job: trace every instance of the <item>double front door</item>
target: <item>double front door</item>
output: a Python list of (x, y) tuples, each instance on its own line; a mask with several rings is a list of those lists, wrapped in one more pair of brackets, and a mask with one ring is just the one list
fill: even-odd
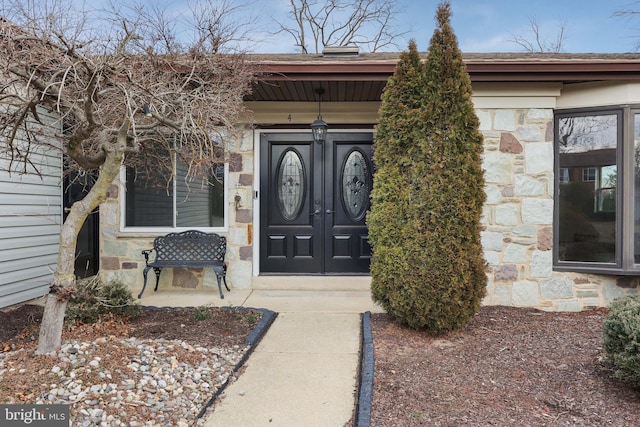
[(372, 186), (372, 133), (329, 133), (323, 144), (313, 143), (311, 132), (301, 133), (262, 134), (260, 145), (261, 154), (260, 201), (260, 271), (267, 273), (368, 273), (371, 253), (365, 221), (366, 213), (369, 208), (369, 196)]

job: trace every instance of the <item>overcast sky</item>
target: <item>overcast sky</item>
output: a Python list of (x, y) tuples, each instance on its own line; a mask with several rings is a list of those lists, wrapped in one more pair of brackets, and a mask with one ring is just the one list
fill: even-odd
[[(634, 9), (640, 12), (640, 2), (631, 0), (451, 0), (452, 12), (452, 24), (463, 52), (517, 52), (523, 49), (510, 41), (516, 36), (528, 37), (531, 33), (530, 19), (535, 19), (541, 29), (553, 40), (561, 27), (565, 28), (567, 36), (564, 46), (564, 52), (635, 52), (640, 36), (640, 15), (632, 19), (613, 16), (616, 11)], [(409, 38), (414, 38), (420, 50), (426, 50), (434, 28), (434, 15), (440, 0), (398, 0), (404, 10), (399, 27), (403, 31), (411, 31), (400, 45), (405, 49)], [(285, 14), (290, 0), (263, 0), (258, 2), (259, 16)], [(293, 51), (286, 39), (271, 37), (266, 41), (255, 46), (260, 52), (281, 53)]]

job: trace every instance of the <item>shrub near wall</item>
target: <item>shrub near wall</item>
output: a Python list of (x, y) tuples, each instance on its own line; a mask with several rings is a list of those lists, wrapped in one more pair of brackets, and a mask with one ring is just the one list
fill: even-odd
[(615, 376), (627, 382), (635, 387), (640, 388), (640, 295), (632, 295), (619, 298), (613, 301), (609, 308), (609, 314), (604, 322), (604, 348), (607, 354), (606, 360), (615, 369)]
[(411, 274), (412, 264), (407, 262), (406, 243), (412, 236), (408, 235), (407, 225), (411, 201), (409, 171), (419, 135), (416, 134), (422, 118), (419, 111), (424, 93), (424, 83), (420, 58), (415, 42), (411, 41), (409, 45), (409, 51), (402, 53), (393, 75), (389, 80), (385, 88), (380, 109), (380, 119), (376, 130), (373, 148), (376, 170), (372, 192), (372, 208), (367, 217), (370, 241), (374, 250), (371, 266), (372, 286), (372, 297), (388, 312), (393, 312), (397, 302), (392, 304), (390, 299), (396, 299), (394, 293), (399, 281)]
[(103, 316), (111, 314), (119, 316), (129, 317), (133, 318), (139, 315), (141, 308), (140, 304), (134, 299), (128, 286), (119, 281), (112, 281), (104, 283), (98, 276), (85, 279), (78, 280), (74, 294), (70, 297), (65, 317), (65, 321), (76, 323), (95, 323)]
[[(371, 268), (373, 298), (393, 317), (409, 326), (441, 333), (462, 327), (477, 313), (486, 291), (486, 274), (480, 235), (480, 220), (485, 199), (481, 154), (483, 149), (479, 123), (471, 98), (471, 82), (450, 24), (450, 4), (445, 2), (439, 6), (437, 14), (438, 28), (434, 33), (424, 66), (415, 63), (415, 44), (411, 44), (409, 53), (402, 58), (391, 82), (392, 89), (384, 92), (380, 120), (374, 144), (374, 159), (378, 168), (374, 180), (371, 211), (368, 221), (373, 253)], [(398, 163), (388, 160), (387, 156), (396, 158)]]

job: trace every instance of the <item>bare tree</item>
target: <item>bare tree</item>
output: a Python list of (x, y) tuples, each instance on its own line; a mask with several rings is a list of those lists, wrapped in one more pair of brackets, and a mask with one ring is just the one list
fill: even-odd
[[(636, 5), (634, 9), (631, 5), (627, 6), (630, 8), (619, 10), (614, 12), (612, 16), (615, 17), (628, 19), (630, 21), (635, 21), (640, 15), (640, 1), (632, 2)], [(635, 29), (636, 33), (633, 37), (637, 40), (633, 47), (637, 50), (640, 50), (640, 29), (636, 27)]]
[(530, 29), (530, 34), (526, 35), (516, 35), (512, 34), (512, 39), (508, 40), (522, 47), (526, 52), (535, 53), (559, 53), (563, 51), (567, 38), (567, 28), (563, 23), (553, 37), (547, 37), (547, 36), (535, 17), (529, 17)]
[(401, 11), (396, 1), (392, 0), (290, 0), (291, 9), (285, 22), (275, 19), (279, 27), (278, 33), (287, 33), (294, 39), (294, 45), (302, 53), (314, 52), (318, 53), (326, 46), (341, 46), (356, 45), (362, 47), (371, 52), (379, 51), (389, 47), (398, 48), (396, 41), (409, 31), (397, 32), (395, 26), (397, 17)]
[[(234, 37), (223, 20), (228, 9), (208, 7), (214, 3), (205, 1), (197, 5), (207, 8), (209, 15), (197, 14), (191, 28), (157, 8), (148, 9), (128, 3), (114, 4), (107, 10), (77, 10), (71, 15), (72, 3), (61, 0), (6, 0), (3, 9), (7, 15), (0, 19), (0, 112), (0, 154), (10, 163), (10, 169), (39, 174), (38, 166), (29, 157), (41, 146), (56, 147), (64, 153), (68, 170), (95, 171), (97, 178), (84, 198), (73, 204), (61, 229), (58, 260), (46, 302), (37, 351), (41, 355), (60, 347), (63, 320), (67, 302), (75, 289), (74, 260), (78, 232), (89, 214), (106, 199), (108, 192), (122, 165), (139, 168), (153, 168), (154, 175), (172, 179), (177, 160), (188, 166), (190, 176), (207, 176), (213, 165), (224, 160), (224, 135), (234, 128), (243, 113), (242, 101), (252, 78), (250, 66), (240, 54), (216, 54)], [(45, 112), (54, 113), (54, 122), (46, 121)], [(189, 42), (183, 42), (186, 33), (193, 37)], [(53, 125), (59, 132), (45, 132)]]

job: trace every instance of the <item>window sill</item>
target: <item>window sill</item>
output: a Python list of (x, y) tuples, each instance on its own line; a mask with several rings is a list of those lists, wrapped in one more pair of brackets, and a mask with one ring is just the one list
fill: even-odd
[(117, 234), (117, 238), (151, 238), (170, 233), (177, 233), (189, 230), (196, 230), (208, 233), (225, 233), (229, 231), (227, 227), (178, 227), (174, 228), (166, 227), (159, 227), (155, 228), (149, 227), (131, 227), (129, 228), (122, 228)]
[(577, 265), (574, 264), (570, 265), (553, 265), (553, 271), (558, 272), (566, 272), (583, 273), (614, 276), (640, 276), (640, 266), (630, 269), (624, 269), (616, 266), (608, 267), (601, 265)]

